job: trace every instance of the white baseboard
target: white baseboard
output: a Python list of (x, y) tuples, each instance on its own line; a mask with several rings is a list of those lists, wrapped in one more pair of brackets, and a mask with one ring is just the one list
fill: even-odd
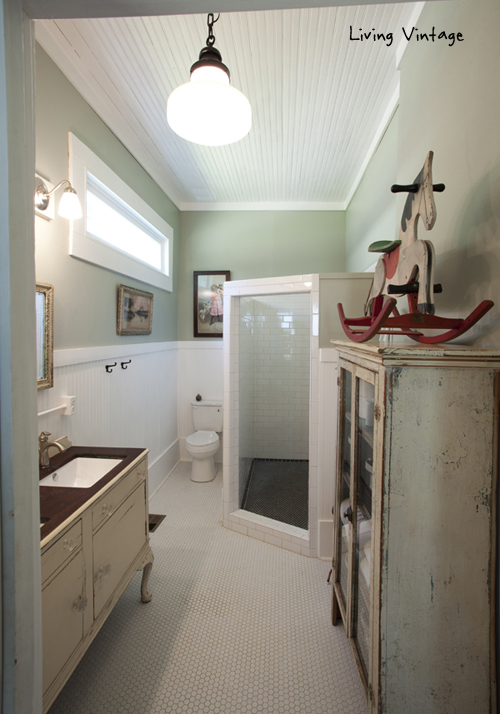
[(148, 464), (149, 499), (151, 498), (169, 475), (180, 459), (179, 446), (179, 439), (177, 439), (165, 450), (161, 456), (157, 458), (155, 462)]
[(319, 526), (319, 551), (318, 558), (331, 561), (333, 554), (333, 520), (319, 520), (318, 524)]

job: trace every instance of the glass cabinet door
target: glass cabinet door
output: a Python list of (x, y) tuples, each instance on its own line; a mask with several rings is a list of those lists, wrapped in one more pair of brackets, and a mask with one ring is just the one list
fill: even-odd
[(374, 453), (375, 373), (356, 365), (343, 362), (340, 368), (340, 378), (337, 483), (334, 529), (335, 533), (334, 542), (335, 546), (333, 568), (334, 576), (334, 598), (332, 609), (334, 624), (338, 616), (342, 617), (348, 638), (356, 651), (358, 664), (367, 687), (369, 682), (370, 640), (372, 537), (372, 488)]
[(368, 675), (369, 651), (370, 590), (371, 570), (371, 533), (372, 499), (373, 449), (374, 400), (374, 385), (356, 377), (356, 396), (357, 400), (356, 419), (356, 448), (355, 471), (356, 505), (355, 524), (353, 615), (353, 636), (366, 678)]
[(351, 489), (350, 485), (351, 473), (351, 414), (352, 392), (352, 373), (346, 370), (341, 370), (341, 413), (344, 417), (341, 426), (341, 452), (339, 461), (340, 475), (340, 507), (337, 513), (338, 553), (338, 581), (341, 600), (345, 613), (348, 599), (349, 561), (349, 546), (351, 525), (349, 518), (351, 512), (350, 505)]

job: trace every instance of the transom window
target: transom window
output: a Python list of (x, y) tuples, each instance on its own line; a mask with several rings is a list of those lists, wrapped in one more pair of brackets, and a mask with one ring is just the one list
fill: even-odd
[(172, 263), (173, 231), (166, 222), (87, 147), (70, 133), (70, 177), (83, 205), (83, 217), (72, 222), (70, 230), (70, 254), (76, 257), (167, 290), (172, 291), (171, 267)]

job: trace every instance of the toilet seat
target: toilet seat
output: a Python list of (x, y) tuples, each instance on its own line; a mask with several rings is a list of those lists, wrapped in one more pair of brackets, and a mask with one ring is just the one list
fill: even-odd
[(214, 453), (217, 451), (219, 444), (219, 438), (217, 433), (213, 431), (205, 431), (201, 430), (192, 434), (186, 438), (186, 446), (188, 453), (200, 455), (206, 453)]
[(212, 444), (219, 440), (217, 433), (213, 431), (207, 431), (201, 430), (196, 432), (195, 432), (186, 438), (186, 442), (192, 446), (202, 446)]

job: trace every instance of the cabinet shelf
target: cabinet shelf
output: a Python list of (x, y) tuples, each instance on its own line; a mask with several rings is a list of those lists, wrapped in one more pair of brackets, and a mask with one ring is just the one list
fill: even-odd
[[(364, 441), (373, 446), (373, 426), (366, 426), (365, 419), (363, 419), (358, 416), (358, 432), (362, 437)], [(347, 422), (351, 423), (351, 413), (346, 412), (345, 414)]]

